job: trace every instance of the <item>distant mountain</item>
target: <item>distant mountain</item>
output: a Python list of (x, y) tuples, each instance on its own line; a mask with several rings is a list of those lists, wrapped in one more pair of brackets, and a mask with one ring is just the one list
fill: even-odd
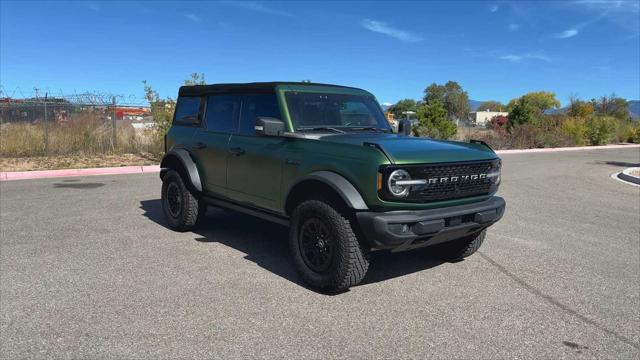
[(471, 112), (472, 111), (476, 111), (477, 109), (484, 101), (470, 100), (469, 99), (469, 104)]
[(640, 119), (640, 100), (630, 100), (629, 102), (628, 100), (629, 110), (630, 114), (633, 119), (638, 120)]
[[(632, 120), (636, 121), (640, 120), (640, 100), (629, 100), (628, 102), (629, 108), (629, 112), (632, 119)], [(564, 114), (568, 111), (568, 107), (562, 107), (564, 108), (556, 109), (551, 109), (546, 112), (548, 114)]]

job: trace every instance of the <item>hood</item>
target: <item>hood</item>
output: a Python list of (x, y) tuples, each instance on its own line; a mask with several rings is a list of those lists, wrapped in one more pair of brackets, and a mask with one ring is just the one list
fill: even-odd
[(481, 144), (477, 144), (453, 141), (436, 140), (395, 134), (375, 133), (349, 133), (345, 134), (321, 136), (318, 140), (351, 144), (361, 146), (365, 143), (371, 143), (381, 145), (396, 164), (406, 164), (486, 160), (497, 158), (497, 155), (491, 150)]

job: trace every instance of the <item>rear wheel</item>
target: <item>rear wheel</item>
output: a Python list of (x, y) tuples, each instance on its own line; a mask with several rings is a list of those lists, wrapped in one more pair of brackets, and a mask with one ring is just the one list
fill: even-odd
[(301, 203), (295, 209), (291, 220), (290, 237), (290, 248), (294, 263), (305, 282), (316, 289), (327, 292), (339, 292), (357, 284), (364, 278), (369, 265), (368, 250), (360, 245), (348, 219), (327, 203), (319, 200), (309, 200)]
[(481, 247), (486, 235), (486, 229), (480, 232), (467, 237), (455, 240), (435, 246), (427, 251), (445, 260), (459, 260), (467, 257), (475, 253)]
[(171, 170), (163, 177), (162, 194), (161, 193), (163, 211), (167, 220), (169, 227), (178, 231), (189, 231), (197, 222), (203, 218), (206, 210), (206, 205), (201, 203), (193, 195), (185, 185), (178, 172)]

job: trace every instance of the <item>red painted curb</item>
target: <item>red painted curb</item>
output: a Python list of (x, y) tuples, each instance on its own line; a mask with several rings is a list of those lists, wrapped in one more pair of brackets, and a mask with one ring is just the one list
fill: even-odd
[(152, 165), (150, 166), (130, 166), (122, 167), (100, 168), (71, 169), (55, 170), (30, 171), (10, 172), (0, 172), (0, 181), (21, 180), (66, 177), (85, 176), (108, 175), (124, 174), (147, 173), (156, 173), (160, 171), (159, 165)]

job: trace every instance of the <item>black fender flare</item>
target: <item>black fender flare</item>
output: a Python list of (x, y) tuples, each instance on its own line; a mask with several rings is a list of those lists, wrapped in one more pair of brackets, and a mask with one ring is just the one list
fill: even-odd
[(349, 207), (355, 210), (368, 210), (368, 206), (366, 204), (359, 191), (354, 187), (352, 183), (342, 176), (336, 173), (329, 171), (317, 171), (309, 174), (296, 181), (287, 191), (283, 200), (283, 204), (287, 204), (286, 203), (292, 190), (299, 184), (308, 180), (314, 180), (319, 181), (331, 187), (345, 202)]
[[(184, 174), (187, 178), (183, 180), (189, 181), (191, 186), (197, 191), (202, 192), (202, 188), (201, 179), (196, 165), (187, 150), (183, 149), (173, 149), (164, 155), (160, 165), (161, 169), (161, 179), (168, 169), (171, 168), (174, 161), (178, 161), (182, 166)], [(174, 170), (180, 170), (179, 168)]]

